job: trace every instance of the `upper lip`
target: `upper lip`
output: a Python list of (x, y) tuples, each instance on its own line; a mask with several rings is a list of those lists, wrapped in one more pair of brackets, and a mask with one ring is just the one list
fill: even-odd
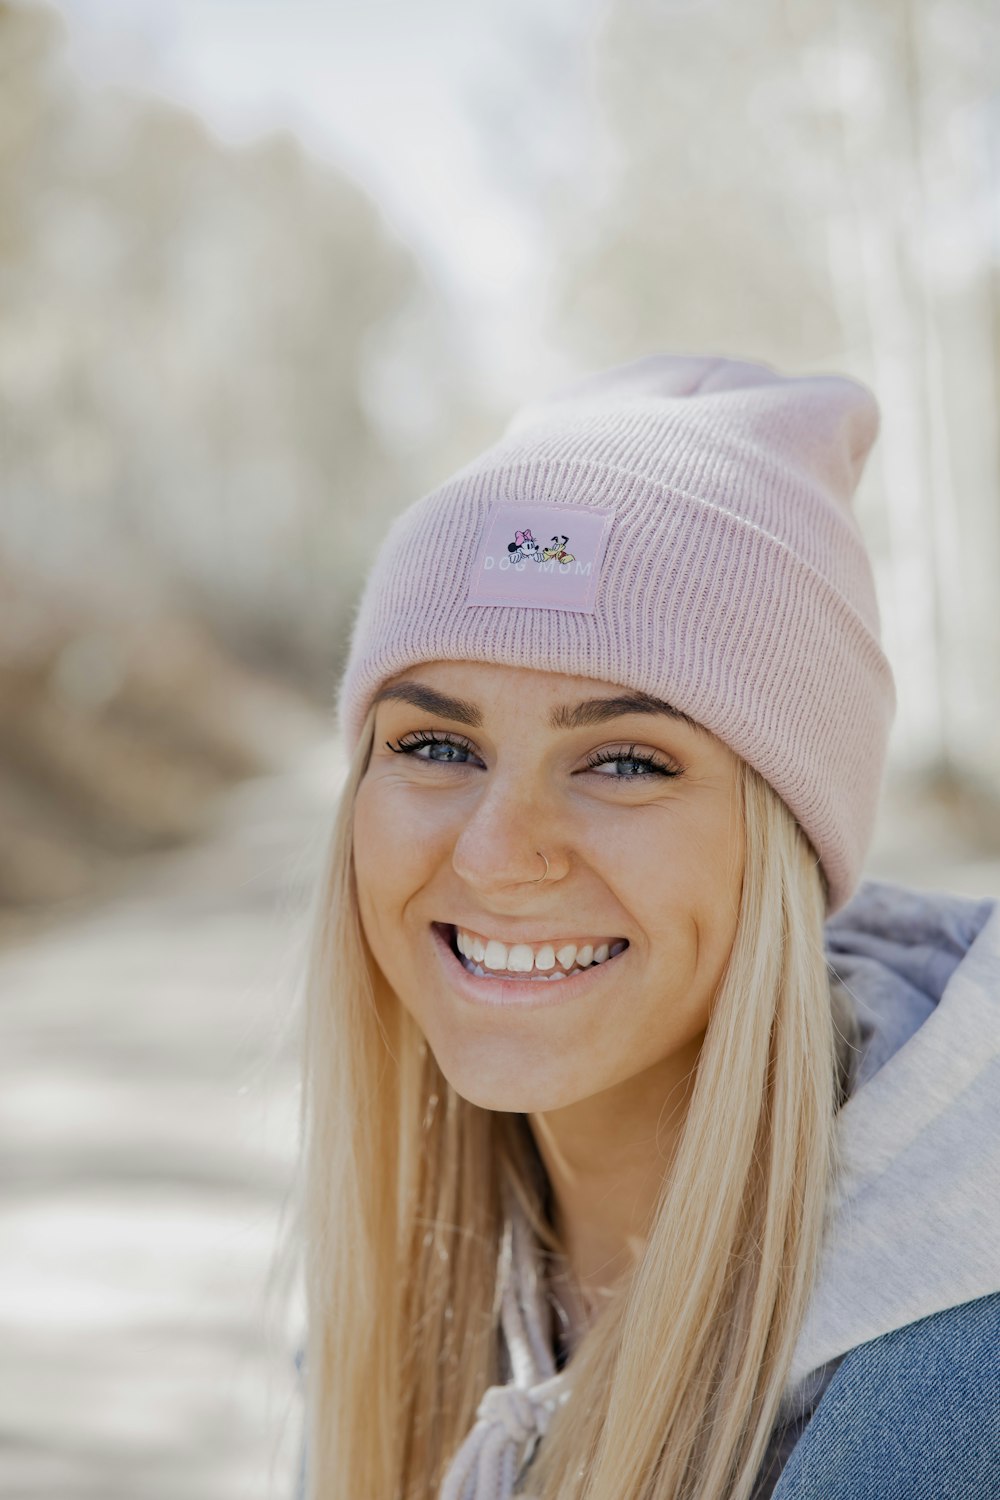
[[(432, 925), (439, 928), (450, 938), (452, 931), (457, 928), (488, 938), (492, 937), (510, 946), (520, 943), (533, 947), (538, 947), (547, 943), (564, 944), (574, 943), (578, 946), (595, 940), (611, 942), (628, 940), (616, 933), (605, 935), (602, 929), (595, 927), (579, 937), (568, 935), (565, 930), (553, 935), (551, 929), (538, 936), (517, 934), (500, 922), (470, 922), (463, 920), (456, 922), (436, 922)], [(497, 937), (498, 932), (503, 932), (503, 936)]]

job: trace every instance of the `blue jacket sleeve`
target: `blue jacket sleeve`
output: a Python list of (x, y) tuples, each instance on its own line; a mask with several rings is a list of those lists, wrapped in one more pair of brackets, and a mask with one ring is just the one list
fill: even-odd
[(924, 1319), (852, 1349), (843, 1360), (783, 1470), (772, 1500), (1000, 1500), (1000, 1296), (999, 1292)]

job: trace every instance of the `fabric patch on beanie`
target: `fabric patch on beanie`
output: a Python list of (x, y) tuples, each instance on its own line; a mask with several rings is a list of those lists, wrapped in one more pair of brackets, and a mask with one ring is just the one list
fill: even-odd
[(594, 613), (597, 589), (615, 509), (548, 503), (506, 503), (493, 505), (487, 515), (475, 559), (466, 601), (467, 606), (513, 605)]

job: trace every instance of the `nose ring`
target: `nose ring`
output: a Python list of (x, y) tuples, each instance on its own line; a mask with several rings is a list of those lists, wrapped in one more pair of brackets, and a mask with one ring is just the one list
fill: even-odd
[(546, 856), (540, 851), (535, 851), (538, 852), (545, 862), (546, 868), (542, 876), (537, 878), (537, 880), (529, 883), (539, 883), (545, 879), (548, 873), (549, 866), (549, 862)]

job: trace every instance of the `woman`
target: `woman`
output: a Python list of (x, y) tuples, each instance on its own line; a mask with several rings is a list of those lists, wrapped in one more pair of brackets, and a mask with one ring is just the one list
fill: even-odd
[(850, 502), (879, 423), (871, 392), (843, 376), (786, 377), (749, 361), (654, 356), (585, 380), (521, 413), (494, 447), (396, 519), (366, 582), (340, 687), (339, 718), (351, 759), (318, 902), (305, 1025), (303, 1196), (309, 1340), (303, 1494), (328, 1500), (478, 1500), (525, 1493), (543, 1500), (713, 1500), (1000, 1495), (996, 1093), (1000, 1013), (1000, 909), (858, 881), (874, 820), (895, 693), (879, 640), (873, 579)]

